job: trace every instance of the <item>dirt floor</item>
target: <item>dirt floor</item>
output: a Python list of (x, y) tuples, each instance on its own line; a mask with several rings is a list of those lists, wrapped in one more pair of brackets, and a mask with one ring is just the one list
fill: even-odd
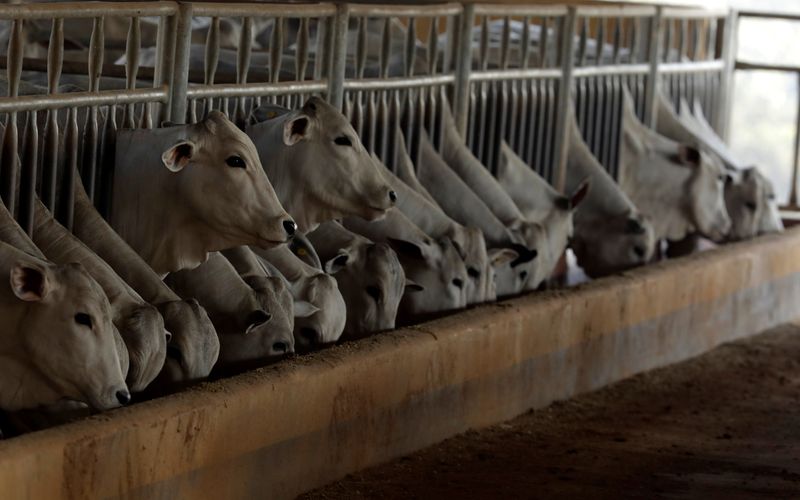
[(384, 499), (585, 498), (800, 498), (800, 327), (785, 325), (748, 339), (726, 345), (693, 360), (631, 378), (596, 392), (528, 413), (512, 421), (482, 430), (469, 432), (393, 462), (358, 473), (301, 497), (307, 499), (376, 498)]

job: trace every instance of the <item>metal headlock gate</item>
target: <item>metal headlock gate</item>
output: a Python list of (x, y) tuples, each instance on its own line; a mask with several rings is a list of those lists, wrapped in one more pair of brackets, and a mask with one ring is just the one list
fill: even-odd
[[(33, 201), (37, 194), (68, 228), (71, 224), (73, 172), (77, 171), (101, 212), (109, 208), (115, 133), (119, 127), (153, 127), (164, 121), (192, 124), (211, 109), (220, 109), (242, 126), (252, 110), (263, 102), (297, 108), (308, 95), (321, 94), (349, 116), (368, 149), (393, 166), (395, 150), (393, 131), (400, 126), (413, 159), (424, 130), (437, 146), (441, 134), (440, 105), (447, 98), (465, 141), (488, 168), (494, 169), (501, 140), (505, 140), (535, 169), (559, 188), (563, 186), (566, 161), (566, 112), (573, 96), (580, 128), (598, 159), (614, 174), (617, 159), (622, 86), (630, 88), (642, 119), (651, 125), (659, 88), (676, 102), (681, 98), (697, 99), (718, 131), (725, 133), (735, 31), (730, 12), (652, 7), (582, 7), (444, 3), (431, 5), (299, 4), (162, 2), (75, 2), (0, 6), (0, 21), (7, 23), (7, 97), (0, 98), (0, 113), (6, 114), (0, 168), (0, 195), (25, 229), (31, 230)], [(32, 50), (46, 44), (46, 54)]]

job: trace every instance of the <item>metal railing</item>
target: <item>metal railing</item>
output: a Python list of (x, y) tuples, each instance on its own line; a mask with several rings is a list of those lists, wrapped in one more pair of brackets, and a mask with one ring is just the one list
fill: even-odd
[[(724, 132), (732, 66), (734, 13), (654, 7), (582, 7), (444, 3), (433, 5), (207, 3), (157, 1), (143, 2), (54, 3), (0, 6), (0, 21), (10, 22), (6, 59), (8, 94), (0, 99), (0, 112), (7, 115), (0, 161), (0, 196), (28, 230), (36, 194), (69, 228), (71, 220), (72, 172), (77, 168), (90, 195), (102, 211), (109, 208), (115, 134), (118, 127), (151, 127), (160, 121), (195, 122), (211, 109), (220, 109), (242, 126), (253, 108), (264, 102), (295, 108), (310, 94), (321, 94), (347, 114), (369, 150), (376, 152), (390, 167), (395, 162), (394, 130), (401, 127), (413, 159), (424, 130), (437, 146), (441, 135), (441, 102), (449, 100), (461, 135), (481, 160), (492, 170), (502, 140), (507, 141), (523, 158), (559, 188), (564, 186), (566, 159), (566, 111), (573, 96), (579, 124), (594, 153), (613, 173), (618, 153), (621, 88), (630, 87), (644, 122), (654, 123), (655, 100), (660, 86), (674, 99), (698, 97), (717, 129)], [(42, 86), (26, 92), (19, 89), (37, 81)]]
[[(798, 109), (796, 117), (793, 148), (791, 184), (788, 204), (780, 208), (795, 211), (800, 211), (800, 200), (798, 200), (798, 172), (800, 168), (800, 66), (768, 64), (739, 60), (734, 41), (731, 52), (733, 62), (731, 66), (733, 71), (751, 71), (756, 70), (795, 74), (798, 82)], [(776, 13), (770, 12), (741, 10), (732, 14), (735, 23), (744, 18), (753, 18), (773, 20), (784, 20), (796, 22), (800, 22), (800, 14)]]

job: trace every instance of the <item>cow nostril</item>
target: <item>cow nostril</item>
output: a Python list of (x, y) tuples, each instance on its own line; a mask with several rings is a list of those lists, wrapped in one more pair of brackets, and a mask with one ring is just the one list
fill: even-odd
[(292, 220), (284, 220), (283, 222), (283, 226), (288, 236), (292, 237), (293, 236), (294, 236), (297, 229), (297, 227), (296, 223)]
[(300, 335), (303, 340), (309, 345), (313, 345), (317, 344), (319, 340), (319, 336), (316, 330), (312, 328), (307, 327), (303, 327), (300, 331)]
[(121, 405), (125, 405), (129, 403), (131, 399), (131, 395), (130, 394), (127, 390), (123, 391), (121, 390), (116, 392), (116, 397), (118, 401)]
[(452, 280), (453, 285), (460, 289), (462, 288), (464, 283), (462, 279), (456, 278)]
[(524, 281), (527, 277), (528, 275), (527, 271), (523, 271), (519, 273), (519, 275), (520, 279)]
[(275, 342), (272, 346), (273, 351), (279, 352), (285, 354), (288, 352), (288, 346), (286, 343), (282, 342)]
[(634, 246), (634, 252), (639, 258), (643, 258), (645, 254), (645, 249), (641, 246), (638, 245)]
[(389, 198), (392, 203), (396, 202), (397, 200), (397, 195), (395, 191), (391, 190), (389, 192)]

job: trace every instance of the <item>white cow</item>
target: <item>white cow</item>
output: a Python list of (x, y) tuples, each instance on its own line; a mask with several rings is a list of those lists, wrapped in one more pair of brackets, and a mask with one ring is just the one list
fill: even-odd
[(264, 168), (272, 182), (281, 202), (298, 223), (300, 230), (306, 233), (314, 229), (319, 223), (351, 215), (371, 220), (379, 218), (396, 202), (396, 195), (380, 173), (346, 117), (322, 99), (312, 97), (298, 110), (285, 113), (247, 127), (247, 133), (253, 140), (262, 159)]
[(272, 312), (268, 311), (258, 295), (240, 276), (230, 262), (218, 252), (213, 252), (207, 261), (194, 269), (172, 273), (164, 280), (183, 298), (196, 298), (207, 311), (219, 335), (220, 343), (220, 352), (218, 366), (225, 369), (237, 369), (266, 361), (276, 360), (294, 351), (294, 342), (291, 332), (270, 329), (269, 324), (272, 318)]
[(433, 313), (439, 313), (460, 309), (466, 306), (466, 291), (467, 273), (463, 261), (449, 238), (434, 239), (428, 236), (401, 212), (396, 209), (389, 212), (384, 220), (368, 222), (358, 218), (347, 218), (342, 222), (346, 228), (373, 241), (386, 243), (396, 251), (407, 277), (422, 287), (421, 291), (404, 294), (400, 304), (398, 321), (404, 324)]
[[(444, 161), (437, 153), (428, 139), (423, 135), (420, 147), (420, 160), (417, 171), (418, 179), (439, 204), (446, 214), (461, 224), (480, 228), (489, 247), (489, 257), (494, 267), (497, 297), (501, 297), (516, 294), (522, 291), (528, 279), (534, 272), (537, 249), (528, 248), (525, 239), (505, 226), (480, 198)], [(509, 247), (516, 253), (516, 258), (510, 261), (511, 254)]]
[(346, 304), (348, 313), (343, 337), (358, 337), (369, 333), (393, 329), (401, 300), (404, 294), (421, 290), (420, 286), (407, 279), (397, 254), (386, 243), (375, 243), (346, 229), (338, 222), (330, 221), (322, 224), (307, 236), (323, 261), (325, 271), (336, 279)]
[(141, 391), (156, 378), (162, 369), (165, 361), (167, 340), (169, 335), (165, 329), (163, 319), (155, 307), (146, 302), (114, 272), (112, 268), (56, 221), (40, 201), (36, 199), (32, 240), (50, 262), (63, 265), (73, 262), (81, 263), (93, 279), (100, 285), (110, 302), (113, 314), (112, 320), (125, 342), (129, 357), (130, 366), (126, 379), (128, 386), (135, 392)]
[(168, 390), (183, 383), (207, 378), (217, 360), (219, 352), (219, 341), (215, 330), (204, 308), (195, 299), (181, 300), (142, 259), (105, 221), (89, 200), (78, 179), (73, 190), (75, 195), (73, 233), (105, 262), (147, 302), (156, 306), (161, 314), (166, 328), (172, 335), (167, 345), (167, 358), (162, 371), (155, 384), (162, 390)]
[(580, 265), (590, 277), (600, 277), (644, 264), (653, 257), (655, 242), (652, 224), (638, 209), (592, 154), (588, 146), (583, 140), (575, 119), (573, 102), (567, 115), (568, 125), (568, 149), (567, 172), (565, 190), (574, 193), (587, 178), (592, 186), (585, 199), (574, 215), (575, 232), (570, 246)]
[(0, 273), (8, 277), (8, 284), (0, 288), (0, 313), (3, 319), (0, 334), (0, 408), (11, 411), (56, 404), (65, 398), (86, 403), (98, 410), (107, 410), (130, 402), (130, 393), (125, 383), (113, 333), (111, 306), (101, 288), (78, 263), (58, 266), (32, 256), (5, 243), (0, 243)]
[(679, 118), (665, 97), (660, 95), (658, 101), (657, 132), (672, 139), (704, 150), (713, 158), (717, 158), (725, 164), (730, 177), (725, 186), (725, 202), (732, 224), (727, 239), (735, 241), (754, 237), (760, 234), (766, 234), (783, 231), (783, 227), (771, 182), (762, 175), (756, 167), (746, 167), (741, 163), (716, 134), (704, 118), (701, 108), (697, 105), (694, 116), (689, 111), (687, 102), (682, 101), (682, 113)]
[[(492, 301), (496, 300), (496, 287), (494, 271), (487, 252), (486, 242), (480, 228), (461, 225), (448, 216), (420, 184), (413, 171), (413, 163), (407, 152), (402, 134), (398, 131), (396, 137), (397, 153), (396, 176), (375, 157), (375, 161), (379, 163), (393, 188), (398, 194), (397, 208), (428, 235), (436, 239), (447, 237), (453, 242), (462, 258), (467, 269), (468, 279), (465, 287), (468, 305)], [(518, 256), (514, 251), (507, 251), (512, 260)], [(408, 179), (410, 183), (405, 182), (403, 178)]]
[(294, 333), (296, 350), (305, 351), (336, 342), (340, 337), (346, 324), (347, 312), (345, 302), (334, 278), (320, 270), (308, 265), (294, 255), (286, 245), (271, 249), (251, 248), (268, 266), (270, 276), (281, 276), (286, 279), (295, 301), (294, 314), (295, 318)]
[[(117, 134), (113, 197), (114, 203), (110, 219), (112, 227), (161, 275), (178, 270), (196, 267), (206, 259), (207, 253), (245, 244), (272, 247), (283, 243), (295, 233), (296, 225), (280, 204), (259, 160), (259, 155), (251, 140), (220, 112), (213, 111), (202, 121), (193, 125), (184, 125), (152, 130), (147, 129), (123, 130)], [(269, 159), (269, 151), (261, 152)]]
[(623, 102), (620, 155), (620, 185), (638, 207), (651, 218), (656, 238), (677, 241), (696, 231), (714, 241), (721, 241), (729, 231), (731, 224), (724, 201), (724, 187), (728, 176), (721, 164), (711, 161), (706, 154), (690, 146), (680, 144), (660, 135), (648, 128), (638, 120), (630, 94), (626, 91)]
[(516, 204), (527, 219), (540, 223), (544, 230), (546, 243), (539, 248), (537, 274), (528, 280), (526, 290), (534, 290), (544, 281), (549, 278), (565, 251), (574, 233), (573, 215), (589, 191), (589, 181), (582, 182), (568, 197), (561, 195), (519, 157), (506, 142), (502, 141), (499, 161), (496, 174), (499, 182)]

